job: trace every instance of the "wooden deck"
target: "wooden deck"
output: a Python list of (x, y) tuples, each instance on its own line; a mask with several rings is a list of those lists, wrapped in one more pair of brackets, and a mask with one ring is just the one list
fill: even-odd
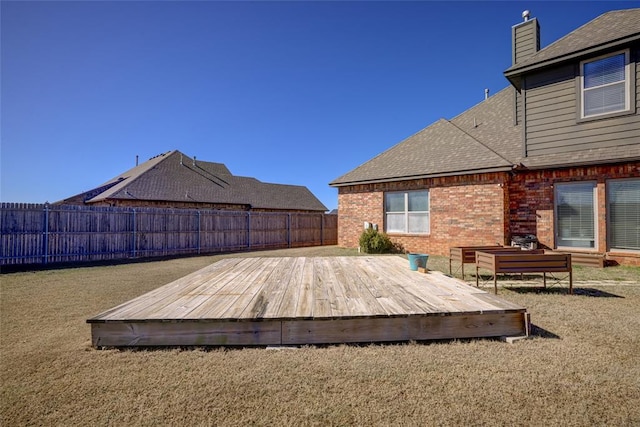
[(400, 341), (524, 335), (528, 332), (528, 315), (525, 309), (439, 272), (422, 273), (410, 270), (407, 259), (397, 256), (357, 257), (271, 258), (227, 258), (87, 320), (91, 326), (92, 342), (95, 347), (119, 347), (124, 346), (287, 345)]

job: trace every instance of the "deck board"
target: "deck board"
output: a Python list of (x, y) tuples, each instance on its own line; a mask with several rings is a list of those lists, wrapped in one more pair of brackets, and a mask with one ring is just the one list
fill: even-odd
[(513, 335), (526, 334), (528, 327), (526, 309), (438, 272), (421, 273), (408, 269), (408, 260), (399, 256), (363, 256), (359, 257), (337, 257), (227, 258), (86, 320), (91, 324), (93, 346), (166, 345), (263, 345), (390, 341)]
[(197, 310), (202, 306), (212, 302), (218, 302), (232, 297), (228, 289), (233, 286), (241, 275), (246, 275), (251, 266), (241, 262), (236, 264), (230, 269), (226, 268), (218, 272), (216, 283), (211, 283), (208, 275), (199, 278), (196, 282), (198, 286), (192, 286), (176, 294), (176, 297), (167, 304), (155, 306), (149, 306), (143, 315), (149, 319), (181, 319), (192, 316), (192, 312)]

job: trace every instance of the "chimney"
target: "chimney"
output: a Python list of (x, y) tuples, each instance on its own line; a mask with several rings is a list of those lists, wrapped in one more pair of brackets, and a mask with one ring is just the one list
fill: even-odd
[(513, 26), (512, 29), (512, 65), (515, 65), (532, 56), (540, 50), (540, 28), (536, 18), (530, 19), (530, 12), (526, 9), (522, 14), (523, 22)]

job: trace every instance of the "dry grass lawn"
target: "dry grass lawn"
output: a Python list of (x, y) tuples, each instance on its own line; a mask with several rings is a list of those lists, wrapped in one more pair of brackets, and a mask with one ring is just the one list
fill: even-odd
[[(85, 319), (220, 259), (220, 255), (155, 262), (5, 274), (1, 275), (1, 403), (0, 422), (3, 426), (26, 425), (343, 425), (486, 425), (639, 426), (640, 416), (640, 268), (579, 269), (576, 273), (576, 296), (566, 296), (566, 288), (552, 288), (544, 293), (515, 281), (499, 291), (502, 297), (529, 308), (537, 336), (511, 345), (495, 340), (481, 340), (385, 345), (310, 347), (274, 350), (260, 348), (226, 349), (94, 350), (90, 345), (90, 328)], [(327, 247), (243, 254), (238, 256), (358, 255), (353, 251)], [(428, 267), (448, 270), (445, 258), (431, 257)]]

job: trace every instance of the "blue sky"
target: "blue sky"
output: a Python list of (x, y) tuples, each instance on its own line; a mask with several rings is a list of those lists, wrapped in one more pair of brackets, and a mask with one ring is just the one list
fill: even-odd
[(501, 73), (511, 65), (511, 26), (522, 21), (521, 12), (527, 8), (540, 22), (542, 48), (606, 11), (637, 7), (639, 2), (515, 1), (310, 2), (306, 1), (267, 2), (61, 1), (27, 2), (1, 1), (1, 175), (0, 200), (7, 202), (53, 202), (95, 187), (134, 166), (136, 154), (142, 161), (174, 148), (202, 160), (225, 163), (234, 175), (254, 177), (264, 182), (305, 185), (330, 209), (337, 207), (337, 190), (327, 184), (440, 118), (451, 118), (483, 100), (485, 87), (494, 94), (509, 84)]

